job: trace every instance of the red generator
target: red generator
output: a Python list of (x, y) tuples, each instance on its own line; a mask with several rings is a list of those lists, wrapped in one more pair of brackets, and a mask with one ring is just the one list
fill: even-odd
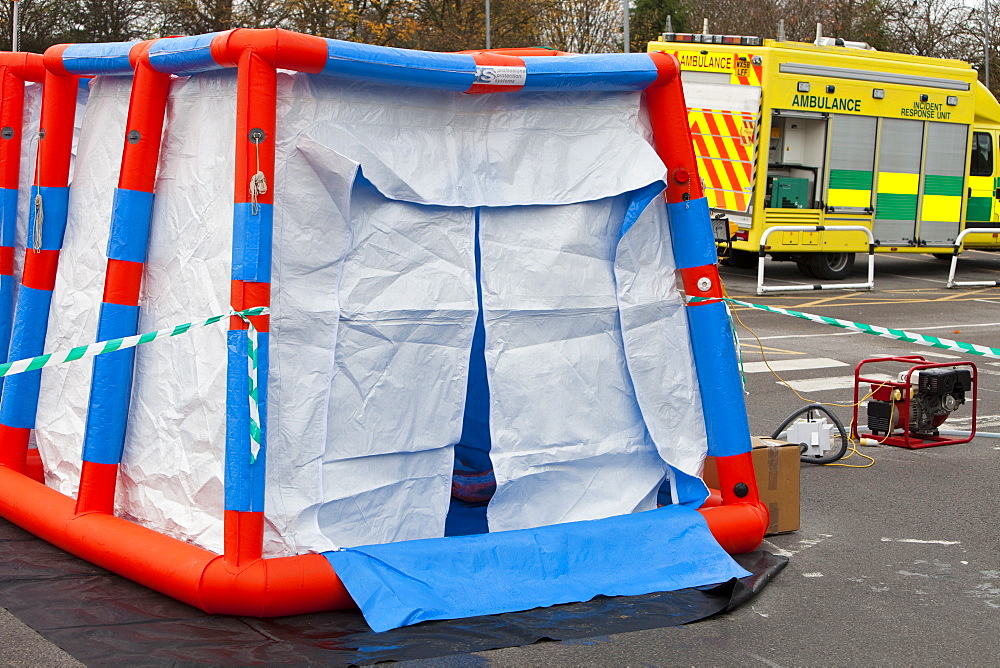
[[(913, 449), (970, 442), (975, 435), (978, 381), (976, 365), (971, 362), (930, 363), (920, 355), (873, 358), (861, 361), (855, 368), (852, 432), (854, 438), (869, 438), (885, 444)], [(971, 425), (967, 436), (949, 438), (940, 434), (939, 427), (965, 403), (971, 391)], [(867, 377), (862, 375), (862, 367), (875, 363), (884, 364), (907, 364), (911, 367), (892, 376)], [(860, 403), (867, 398), (867, 433), (859, 434), (858, 412)]]

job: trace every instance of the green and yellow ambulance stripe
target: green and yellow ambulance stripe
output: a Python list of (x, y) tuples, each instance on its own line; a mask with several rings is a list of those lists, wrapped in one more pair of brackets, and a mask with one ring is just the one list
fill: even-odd
[(841, 169), (830, 169), (827, 206), (837, 207), (866, 208), (871, 207), (872, 197), (873, 171)]
[(961, 214), (963, 191), (963, 177), (927, 174), (924, 180), (922, 207), (922, 219), (926, 221), (957, 223), (961, 221)]
[(973, 195), (968, 200), (966, 219), (969, 227), (975, 227), (974, 223), (986, 223), (991, 222), (995, 191), (1000, 185), (1000, 178), (995, 178), (991, 176), (969, 176), (968, 183)]
[(919, 174), (913, 173), (878, 172), (875, 220), (904, 221), (916, 221), (919, 182)]

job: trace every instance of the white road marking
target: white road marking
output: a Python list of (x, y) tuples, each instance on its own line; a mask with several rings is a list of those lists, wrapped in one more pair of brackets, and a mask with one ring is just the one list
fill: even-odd
[(795, 359), (771, 361), (767, 363), (763, 362), (752, 362), (744, 364), (744, 373), (765, 373), (769, 371), (768, 364), (771, 370), (778, 371), (805, 370), (849, 366), (844, 362), (829, 358), (807, 358), (805, 359)]
[(919, 539), (897, 539), (885, 537), (881, 537), (881, 542), (911, 543), (916, 544), (954, 545), (961, 544), (961, 541), (953, 541), (930, 539), (931, 540)]
[[(977, 415), (977, 428), (992, 426), (996, 426), (1000, 425), (1000, 415)], [(964, 415), (960, 416), (950, 416), (948, 419), (948, 424), (958, 426), (971, 425), (972, 420), (971, 415)]]
[(757, 337), (760, 341), (769, 340), (783, 339), (804, 338), (830, 337), (851, 336), (861, 333), (851, 331), (849, 332), (830, 333), (818, 334), (784, 335), (764, 336)]
[[(798, 392), (802, 393), (806, 393), (846, 389), (854, 387), (854, 376), (839, 376), (837, 377), (829, 377), (795, 380), (789, 380), (786, 384), (776, 380), (776, 384), (782, 385), (786, 385)], [(868, 377), (878, 381), (884, 381), (893, 380), (891, 377), (883, 374), (873, 374)]]
[[(802, 551), (815, 546), (827, 539), (833, 536), (830, 534), (817, 534), (817, 537), (813, 539), (803, 538), (799, 540), (797, 544), (789, 549), (784, 549), (779, 547), (772, 542), (765, 539), (762, 543), (767, 545), (769, 551), (778, 556), (783, 556), (790, 557)], [(794, 547), (798, 549), (790, 549)]]
[(961, 356), (934, 352), (930, 352), (923, 350), (918, 351), (913, 351), (908, 354), (915, 355), (919, 355), (927, 357), (939, 358), (948, 359), (961, 359)]
[[(749, 652), (748, 656), (763, 663), (771, 668), (781, 668), (780, 664), (774, 662), (756, 654), (750, 653)], [(767, 617), (767, 615), (763, 615), (761, 616)]]
[(910, 280), (922, 280), (928, 282), (932, 282), (942, 284), (946, 284), (946, 280), (933, 279), (922, 277), (910, 275), (897, 274), (889, 272), (881, 272), (880, 275), (885, 276), (891, 276), (903, 278)]
[(979, 323), (977, 324), (959, 324), (935, 326), (925, 326), (905, 327), (899, 328), (909, 331), (936, 330), (939, 329), (946, 329), (959, 330), (978, 327), (993, 327), (1000, 326), (1000, 323)]
[(822, 576), (824, 575), (820, 572), (812, 572), (808, 573), (802, 573), (803, 577), (812, 578), (824, 577)]

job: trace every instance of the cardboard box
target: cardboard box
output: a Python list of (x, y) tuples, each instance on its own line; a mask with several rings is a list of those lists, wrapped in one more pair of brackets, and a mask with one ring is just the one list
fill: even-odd
[[(783, 533), (798, 530), (800, 523), (800, 449), (799, 445), (773, 439), (753, 437), (752, 456), (758, 490), (761, 500), (769, 508), (770, 520), (767, 535)], [(703, 477), (709, 488), (718, 489), (719, 485), (714, 457), (707, 457)]]

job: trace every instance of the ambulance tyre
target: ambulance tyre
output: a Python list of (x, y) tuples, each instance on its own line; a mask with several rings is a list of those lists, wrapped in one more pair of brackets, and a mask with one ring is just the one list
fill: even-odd
[(816, 277), (820, 279), (831, 280), (837, 280), (845, 278), (851, 273), (855, 262), (855, 253), (818, 253), (811, 257), (811, 268)]
[(734, 249), (731, 249), (729, 255), (724, 262), (726, 266), (743, 269), (752, 269), (757, 267), (758, 263), (758, 255), (752, 252)]
[(942, 261), (951, 262), (954, 253), (932, 253), (931, 255), (935, 258)]
[(801, 261), (797, 261), (797, 267), (800, 273), (804, 276), (810, 278), (816, 278), (812, 265), (809, 261), (803, 261), (799, 260)]

